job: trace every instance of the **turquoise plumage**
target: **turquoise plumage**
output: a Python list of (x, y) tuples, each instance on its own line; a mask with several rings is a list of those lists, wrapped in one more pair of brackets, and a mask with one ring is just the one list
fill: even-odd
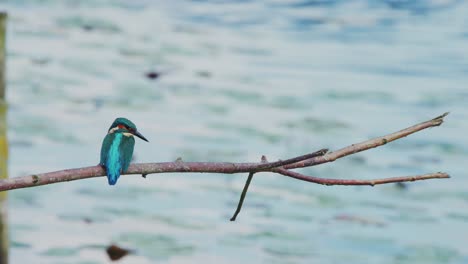
[(101, 149), (100, 161), (100, 165), (105, 168), (109, 185), (115, 185), (122, 172), (126, 172), (131, 161), (135, 143), (134, 136), (137, 136), (146, 141), (148, 141), (145, 137), (138, 132), (135, 125), (129, 120), (125, 118), (117, 118), (113, 123), (109, 129), (108, 132), (103, 141)]

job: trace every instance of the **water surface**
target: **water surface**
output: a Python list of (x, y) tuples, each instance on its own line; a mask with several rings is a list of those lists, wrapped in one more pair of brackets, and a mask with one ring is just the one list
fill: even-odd
[[(312, 175), (337, 178), (376, 178), (447, 171), (453, 179), (410, 183), (405, 190), (392, 185), (373, 187), (325, 187), (266, 173), (255, 176), (242, 213), (236, 222), (229, 222), (247, 175), (191, 174), (169, 174), (122, 177), (116, 186), (108, 187), (105, 177), (14, 191), (9, 194), (9, 217), (11, 233), (11, 261), (17, 263), (107, 263), (104, 248), (112, 242), (137, 251), (124, 259), (120, 263), (446, 263), (468, 263), (468, 201), (465, 163), (468, 157), (466, 137), (468, 112), (468, 36), (467, 3), (463, 1), (174, 1), (49, 1), (1, 1), (0, 7), (9, 13), (8, 36), (8, 73), (9, 135), (11, 150), (10, 177), (97, 164), (101, 141), (114, 118), (124, 116), (134, 121), (150, 142), (137, 141), (135, 155), (136, 162), (169, 161), (181, 157), (186, 161), (258, 161), (263, 154), (271, 160), (299, 155), (325, 147), (334, 149), (397, 130), (451, 110), (444, 126), (424, 131), (386, 146), (303, 171)], [(150, 79), (145, 76), (152, 72), (162, 73), (159, 78)]]

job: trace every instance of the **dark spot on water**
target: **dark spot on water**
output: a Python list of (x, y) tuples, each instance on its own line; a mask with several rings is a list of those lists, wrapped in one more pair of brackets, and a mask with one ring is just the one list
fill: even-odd
[(26, 148), (34, 146), (32, 145), (34, 144), (30, 141), (21, 139), (19, 140), (14, 140), (10, 142), (10, 147), (26, 147)]
[(94, 104), (95, 109), (97, 110), (103, 107), (104, 103), (104, 98), (94, 98), (90, 101)]
[(360, 164), (361, 165), (366, 163), (366, 158), (362, 156), (356, 156), (358, 155), (354, 156), (353, 156), (349, 158), (351, 161), (357, 164)]
[(380, 26), (385, 27), (389, 27), (393, 26), (397, 23), (396, 19), (392, 18), (381, 18), (377, 21)]
[(95, 28), (93, 26), (88, 24), (84, 24), (83, 26), (82, 24), (82, 29), (85, 31), (91, 31)]
[(329, 6), (333, 6), (334, 5), (339, 1), (335, 0), (314, 0), (312, 1), (294, 1), (291, 3), (285, 3), (286, 6), (289, 6), (295, 8), (317, 7)]
[(151, 72), (147, 72), (145, 75), (147, 78), (152, 80), (156, 79), (160, 77), (161, 73), (154, 71), (149, 71)]
[(14, 241), (10, 242), (10, 247), (14, 248), (27, 249), (31, 248), (32, 246), (28, 243), (21, 242), (17, 241)]
[(89, 224), (93, 223), (93, 220), (92, 219), (88, 217), (84, 217), (83, 220), (84, 223)]
[(368, 218), (355, 215), (343, 214), (339, 214), (334, 217), (334, 220), (339, 221), (347, 222), (351, 223), (355, 223), (363, 225), (371, 225), (379, 227), (384, 227), (386, 224), (383, 222), (376, 220)]
[(197, 71), (196, 74), (200, 77), (206, 78), (210, 78), (212, 77), (212, 73), (208, 71), (200, 70), (201, 71)]
[(31, 63), (38, 65), (42, 65), (40, 66), (48, 64), (50, 61), (50, 59), (46, 58), (32, 58), (31, 61)]
[(39, 177), (36, 175), (32, 175), (33, 180), (33, 184), (35, 184), (39, 182)]
[(106, 248), (106, 252), (111, 260), (114, 261), (116, 261), (124, 257), (130, 253), (131, 253), (131, 250), (119, 247), (119, 246), (112, 244)]
[(75, 248), (59, 247), (52, 247), (40, 253), (41, 255), (53, 257), (69, 257), (76, 256), (79, 252), (79, 248)]
[(406, 186), (408, 185), (402, 182), (398, 182), (394, 185), (399, 189), (405, 190), (409, 187)]
[(294, 20), (295, 24), (296, 27), (302, 29), (307, 28), (312, 26), (316, 26), (324, 24), (326, 22), (324, 19), (306, 18), (298, 18)]
[(412, 162), (421, 164), (422, 163), (432, 164), (436, 164), (441, 162), (441, 159), (437, 157), (431, 156), (412, 156), (410, 159)]

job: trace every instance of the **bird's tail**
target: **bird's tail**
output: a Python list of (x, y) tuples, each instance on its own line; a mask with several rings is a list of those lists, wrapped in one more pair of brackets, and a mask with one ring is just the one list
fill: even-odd
[(119, 177), (120, 177), (120, 173), (117, 171), (116, 173), (115, 171), (113, 172), (109, 170), (107, 172), (108, 184), (110, 185), (114, 185), (116, 184)]
[(118, 179), (118, 177), (116, 176), (109, 176), (108, 174), (108, 181), (109, 185), (115, 185)]

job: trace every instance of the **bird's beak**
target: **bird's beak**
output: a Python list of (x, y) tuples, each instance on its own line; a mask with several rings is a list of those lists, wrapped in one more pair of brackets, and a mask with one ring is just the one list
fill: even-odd
[(137, 131), (134, 131), (133, 134), (143, 140), (149, 142), (142, 134)]

